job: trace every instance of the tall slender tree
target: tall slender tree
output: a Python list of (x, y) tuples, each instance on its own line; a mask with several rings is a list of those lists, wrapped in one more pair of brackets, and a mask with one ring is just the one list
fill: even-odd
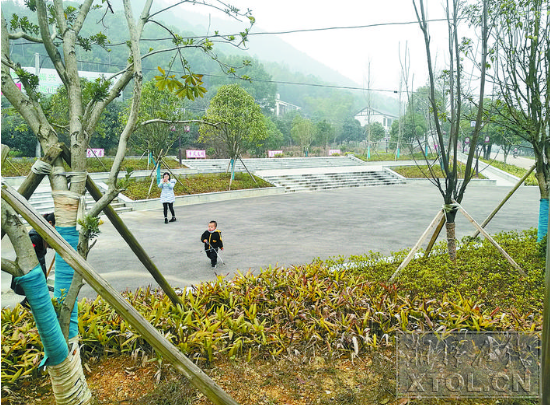
[[(444, 184), (437, 176), (432, 176), (432, 182), (438, 189), (443, 196), (449, 256), (452, 260), (456, 260), (456, 242), (455, 219), (458, 208), (456, 204), (462, 201), (467, 185), (475, 173), (472, 169), (472, 164), (474, 156), (474, 149), (469, 151), (464, 180), (459, 182), (458, 173), (458, 144), (460, 129), (460, 122), (462, 106), (465, 100), (471, 97), (464, 91), (462, 53), (465, 45), (460, 42), (459, 31), (459, 23), (463, 9), (459, 0), (446, 0), (446, 9), (448, 32), (448, 55), (449, 65), (445, 71), (447, 75), (446, 80), (449, 84), (447, 95), (449, 102), (449, 111), (443, 110), (437, 98), (437, 82), (431, 50), (431, 40), (424, 0), (412, 0), (419, 25), (424, 37), (426, 52), (430, 91), (429, 100), (434, 122), (441, 162), (441, 166), (445, 174)], [(487, 41), (488, 35), (487, 14), (488, 0), (482, 0), (483, 8), (480, 37), (481, 41), (481, 51), (479, 62), (480, 71), (479, 92), (478, 96), (479, 108), (473, 135), (473, 144), (477, 143), (481, 127), (487, 62)], [(442, 119), (450, 122), (449, 133), (445, 134), (441, 124)]]

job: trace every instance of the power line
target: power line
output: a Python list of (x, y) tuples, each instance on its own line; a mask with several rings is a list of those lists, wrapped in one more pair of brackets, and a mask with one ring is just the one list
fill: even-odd
[[(311, 32), (315, 32), (336, 30), (359, 29), (380, 27), (393, 26), (407, 25), (418, 24), (418, 21), (409, 21), (407, 22), (391, 22), (371, 24), (366, 25), (346, 26), (340, 26), (317, 28), (305, 29), (301, 29), (273, 32), (255, 32), (253, 33), (249, 32), (248, 35), (280, 35), (296, 33)], [(446, 22), (446, 19), (434, 19), (432, 20), (427, 20), (427, 22)]]
[[(397, 90), (367, 88), (361, 87), (321, 84), (307, 83), (283, 81), (272, 80), (254, 79), (255, 78), (246, 79), (241, 77), (203, 73), (202, 75), (207, 77), (222, 78), (226, 78), (234, 80), (258, 82), (263, 83), (271, 83), (285, 85), (305, 86), (321, 88), (339, 89), (344, 90), (385, 92), (397, 94)], [(120, 70), (122, 70), (125, 66), (118, 65), (110, 63), (88, 61), (82, 60), (77, 60), (78, 63), (83, 63), (100, 66), (114, 67)], [(157, 68), (142, 68), (143, 71), (157, 71)], [(179, 74), (183, 74), (183, 71), (171, 71), (174, 73)], [(108, 74), (113, 72), (97, 72)], [(39, 54), (41, 56), (47, 57), (48, 55)]]
[[(403, 22), (387, 22), (363, 25), (343, 26), (323, 27), (319, 28), (299, 29), (282, 31), (264, 32), (248, 32), (247, 36), (268, 35), (283, 35), (296, 33), (317, 32), (340, 30), (360, 29), (381, 27), (396, 26), (413, 25), (418, 24), (418, 21), (407, 21)], [(221, 34), (193, 36), (187, 36), (183, 35), (185, 38), (194, 40), (199, 39), (215, 38), (219, 37), (220, 38), (232, 36), (237, 38), (240, 37), (240, 33), (236, 34)], [(165, 38), (142, 38), (142, 41), (173, 41), (173, 37), (167, 37)], [(434, 19), (426, 21), (429, 23), (436, 22), (446, 22), (446, 19)], [(119, 46), (123, 45), (126, 46), (126, 42), (111, 44), (108, 46)]]
[[(394, 90), (380, 89), (370, 89), (362, 87), (344, 86), (330, 85), (307, 83), (292, 82), (271, 80), (253, 79), (252, 77), (251, 81), (255, 82), (270, 83), (290, 85), (308, 86), (313, 87), (328, 88), (348, 90), (376, 91), (377, 92), (385, 92), (398, 93)], [(244, 79), (240, 77), (222, 76), (220, 75), (204, 74), (204, 76), (215, 77), (225, 77), (232, 78), (236, 80), (248, 81), (248, 79)]]

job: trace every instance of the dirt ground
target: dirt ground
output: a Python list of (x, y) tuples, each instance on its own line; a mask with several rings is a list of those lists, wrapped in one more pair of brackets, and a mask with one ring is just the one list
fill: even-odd
[[(223, 360), (202, 368), (209, 376), (240, 404), (291, 405), (332, 404), (372, 404), (405, 405), (408, 401), (395, 399), (395, 381), (391, 375), (394, 367), (387, 367), (387, 376), (381, 375), (379, 370), (371, 370), (372, 361), (367, 359), (345, 359), (327, 360), (320, 357), (312, 357), (306, 361), (294, 357), (276, 360), (253, 360), (249, 362), (242, 360)], [(139, 404), (204, 405), (212, 403), (190, 384), (187, 380), (168, 365), (161, 365), (156, 361), (137, 360), (128, 356), (117, 356), (85, 362), (84, 366), (88, 384), (93, 394), (95, 404), (135, 405)], [(2, 404), (55, 405), (49, 378), (46, 374), (38, 379), (26, 381), (18, 389), (11, 392), (2, 391)]]

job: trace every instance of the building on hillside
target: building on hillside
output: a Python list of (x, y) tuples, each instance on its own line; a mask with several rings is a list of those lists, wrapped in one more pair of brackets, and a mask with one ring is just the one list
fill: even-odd
[(292, 111), (296, 111), (301, 109), (301, 107), (295, 105), (281, 100), (280, 98), (280, 94), (276, 94), (275, 107), (275, 113), (277, 117), (284, 115), (289, 112)]
[(392, 124), (394, 120), (398, 119), (398, 116), (393, 114), (376, 109), (367, 107), (354, 115), (354, 118), (360, 122), (361, 126), (365, 126), (369, 121), (369, 114), (370, 116), (370, 123), (378, 122), (382, 124), (387, 133), (389, 132)]
[[(58, 88), (62, 86), (63, 82), (59, 77), (56, 70), (51, 68), (41, 68), (37, 69), (34, 67), (22, 67), (24, 71), (34, 74), (38, 71), (39, 84), (37, 89), (40, 93), (53, 95), (57, 92)], [(105, 78), (112, 75), (111, 73), (103, 72), (79, 71), (79, 77), (84, 78), (91, 82), (92, 82), (99, 78)], [(12, 77), (18, 83), (19, 79), (15, 72), (11, 71), (10, 73)], [(118, 99), (122, 101), (122, 91)]]

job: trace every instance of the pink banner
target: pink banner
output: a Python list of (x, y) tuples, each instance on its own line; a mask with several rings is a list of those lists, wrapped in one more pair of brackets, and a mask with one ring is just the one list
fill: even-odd
[(91, 149), (87, 149), (86, 155), (88, 158), (95, 157), (104, 157), (105, 152), (104, 149), (100, 148), (93, 148)]
[(275, 157), (277, 155), (282, 155), (283, 153), (283, 151), (281, 150), (269, 150), (268, 153), (268, 157), (271, 158)]
[(206, 151), (204, 150), (186, 150), (186, 157), (187, 159), (198, 158), (206, 158)]
[(339, 149), (331, 149), (328, 151), (328, 155), (330, 156), (336, 154), (340, 155), (341, 154), (341, 150)]

